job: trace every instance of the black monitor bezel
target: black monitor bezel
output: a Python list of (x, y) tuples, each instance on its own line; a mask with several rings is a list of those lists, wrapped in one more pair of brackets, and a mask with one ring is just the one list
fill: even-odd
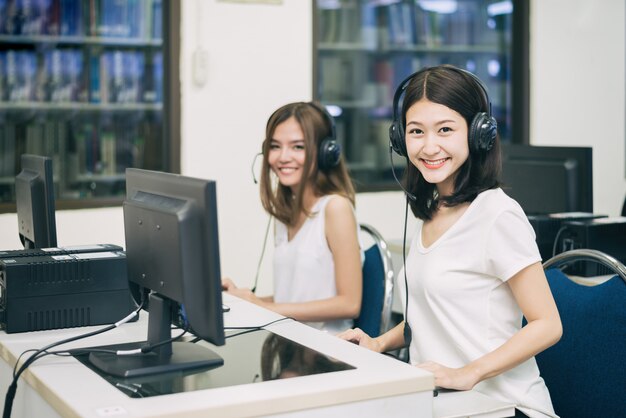
[[(184, 305), (188, 321), (197, 336), (216, 345), (224, 345), (220, 256), (217, 212), (216, 181), (200, 179), (169, 173), (130, 168), (126, 172), (126, 180), (127, 196), (124, 202), (124, 215), (127, 259), (128, 263), (129, 281), (142, 287), (151, 289), (164, 296)], [(182, 288), (171, 291), (156, 287), (157, 283), (152, 281), (152, 277), (142, 276), (142, 266), (137, 265), (136, 244), (142, 245), (133, 241), (133, 231), (139, 220), (130, 218), (128, 214), (135, 198), (140, 192), (193, 202), (189, 210), (195, 212), (188, 214), (200, 222), (195, 232), (199, 232), (204, 250), (197, 258), (188, 252), (180, 255), (179, 262), (193, 264), (196, 274), (208, 274), (203, 281), (196, 284), (182, 283)], [(161, 253), (161, 247), (150, 247), (156, 253)], [(207, 313), (215, 319), (207, 322)], [(198, 289), (199, 283), (206, 286)], [(153, 235), (153, 244), (157, 238)], [(184, 276), (184, 280), (192, 276)]]
[[(520, 204), (528, 215), (538, 215), (561, 212), (578, 212), (593, 213), (593, 153), (591, 147), (535, 146), (505, 143), (502, 147), (502, 173), (503, 189)], [(549, 185), (548, 181), (537, 184), (527, 184), (524, 179), (506, 172), (511, 160), (524, 161), (528, 162), (528, 169), (539, 169), (542, 163), (549, 164), (562, 165), (564, 170), (569, 170), (565, 167), (569, 165), (572, 177), (567, 181), (573, 184), (566, 185), (570, 190), (565, 193), (574, 193), (575, 197), (570, 204), (566, 202), (561, 202), (550, 205), (543, 205), (532, 202), (527, 202), (515, 191), (515, 187), (535, 187), (539, 197), (549, 199), (556, 196), (553, 190), (546, 190), (542, 194), (538, 188)], [(554, 207), (554, 210), (543, 210), (542, 207)]]
[[(147, 288), (150, 292), (147, 309), (149, 313), (147, 341), (91, 349), (89, 360), (93, 366), (111, 375), (127, 378), (161, 374), (186, 373), (209, 369), (223, 364), (223, 359), (209, 348), (189, 342), (176, 341), (177, 337), (172, 338), (171, 325), (179, 326), (182, 316), (182, 326), (200, 338), (218, 346), (225, 344), (219, 250), (216, 185), (215, 181), (186, 177), (181, 175), (140, 169), (126, 169), (127, 196), (123, 206), (129, 283), (141, 289), (136, 294), (144, 295)], [(130, 356), (119, 355), (119, 351), (141, 351)]]
[(51, 248), (57, 246), (57, 237), (55, 213), (55, 201), (53, 175), (52, 161), (51, 157), (29, 154), (22, 154), (21, 159), (21, 170), (15, 178), (16, 211), (18, 223), (18, 231), (20, 240), (26, 249), (41, 248)]

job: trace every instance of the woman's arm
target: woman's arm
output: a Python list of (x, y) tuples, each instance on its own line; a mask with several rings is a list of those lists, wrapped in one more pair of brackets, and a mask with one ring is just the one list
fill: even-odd
[(255, 295), (249, 288), (238, 288), (232, 280), (232, 279), (226, 277), (222, 279), (222, 290), (242, 298), (258, 304), (262, 302), (273, 302), (273, 296), (264, 296), (260, 297)]
[(507, 282), (528, 323), (505, 343), (493, 351), (458, 369), (448, 368), (433, 362), (422, 363), (417, 366), (435, 373), (435, 386), (455, 389), (468, 390), (483, 380), (500, 374), (518, 365), (556, 343), (562, 335), (562, 327), (559, 314), (542, 267), (540, 263), (535, 263), (525, 268), (516, 274)]

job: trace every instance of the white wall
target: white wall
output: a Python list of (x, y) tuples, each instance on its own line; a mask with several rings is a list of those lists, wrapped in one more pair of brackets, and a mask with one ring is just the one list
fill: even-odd
[[(282, 5), (230, 3), (213, 0), (184, 0), (182, 4), (182, 39), (181, 62), (182, 96), (182, 172), (187, 175), (215, 179), (218, 187), (218, 209), (222, 273), (232, 278), (241, 285), (252, 286), (267, 220), (258, 197), (258, 186), (253, 183), (251, 165), (255, 154), (260, 151), (267, 119), (276, 108), (288, 102), (310, 100), (312, 96), (312, 6), (310, 1), (284, 0)], [(206, 85), (199, 87), (192, 82), (193, 68), (193, 53), (199, 49), (205, 49), (208, 60)], [(263, 277), (270, 277), (271, 257), (265, 256)], [(262, 292), (271, 289), (270, 279), (261, 279), (259, 287)], [(268, 248), (274, 247), (270, 241)]]
[[(64, 246), (104, 243), (125, 246), (124, 239), (123, 215), (121, 207), (112, 208), (56, 211), (56, 218), (57, 236), (58, 246)], [(18, 235), (17, 218), (15, 214), (1, 214), (0, 219), (0, 249), (16, 249), (22, 247)]]
[(626, 141), (625, 124), (625, 51), (626, 3), (622, 0), (532, 0), (531, 5), (530, 47), (531, 69), (531, 141), (532, 145), (593, 146), (594, 188), (594, 212), (615, 215), (619, 214), (626, 195), (625, 145)]
[[(275, 108), (290, 101), (309, 100), (312, 96), (312, 53), (311, 0), (284, 0), (282, 5), (224, 3), (216, 0), (183, 0), (181, 68), (182, 91), (182, 172), (186, 175), (217, 179), (218, 187), (222, 271), (242, 285), (250, 285), (254, 278), (267, 218), (260, 205), (257, 186), (253, 184), (250, 168), (254, 155), (259, 151), (267, 118)], [(583, 0), (533, 0), (531, 7), (531, 142), (537, 145), (592, 145), (594, 149), (594, 204), (596, 211), (615, 215), (619, 212), (626, 190), (624, 158), (625, 46), (624, 40), (625, 8), (623, 0), (605, 0), (598, 2)], [(121, 208), (96, 210), (58, 211), (57, 216), (59, 245), (86, 243), (124, 243)], [(357, 214), (359, 221), (372, 224), (388, 239), (401, 239), (404, 216), (404, 199), (400, 192), (360, 194), (357, 198)], [(0, 215), (0, 248), (18, 248), (15, 214)], [(199, 47), (207, 51), (207, 83), (202, 87), (192, 84), (192, 56)], [(262, 294), (271, 290), (271, 242), (269, 242), (259, 287)]]

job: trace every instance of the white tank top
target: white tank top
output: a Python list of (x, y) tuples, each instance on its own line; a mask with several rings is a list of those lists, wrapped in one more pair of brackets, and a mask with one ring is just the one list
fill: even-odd
[[(325, 236), (325, 207), (334, 195), (328, 195), (320, 198), (311, 210), (312, 216), (307, 218), (297, 234), (289, 241), (287, 227), (282, 223), (276, 220), (275, 235), (275, 247), (273, 263), (274, 271), (274, 303), (294, 303), (333, 298), (337, 293), (336, 288), (333, 258)], [(322, 322), (307, 322), (311, 326), (335, 334), (353, 327), (353, 319), (341, 319)]]

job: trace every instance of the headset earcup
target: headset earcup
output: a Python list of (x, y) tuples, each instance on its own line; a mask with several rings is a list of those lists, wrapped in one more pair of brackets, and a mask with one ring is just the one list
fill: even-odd
[(393, 121), (389, 129), (390, 146), (398, 155), (403, 156), (407, 156), (406, 145), (404, 135), (404, 130), (401, 125), (399, 121)]
[(331, 138), (325, 138), (320, 144), (318, 152), (318, 166), (320, 170), (325, 171), (329, 170), (335, 167), (339, 164), (341, 152), (341, 147), (339, 143), (335, 140)]
[(497, 121), (485, 112), (478, 112), (473, 119), (469, 131), (468, 138), (470, 150), (476, 153), (484, 153), (489, 151), (493, 147), (497, 134)]

